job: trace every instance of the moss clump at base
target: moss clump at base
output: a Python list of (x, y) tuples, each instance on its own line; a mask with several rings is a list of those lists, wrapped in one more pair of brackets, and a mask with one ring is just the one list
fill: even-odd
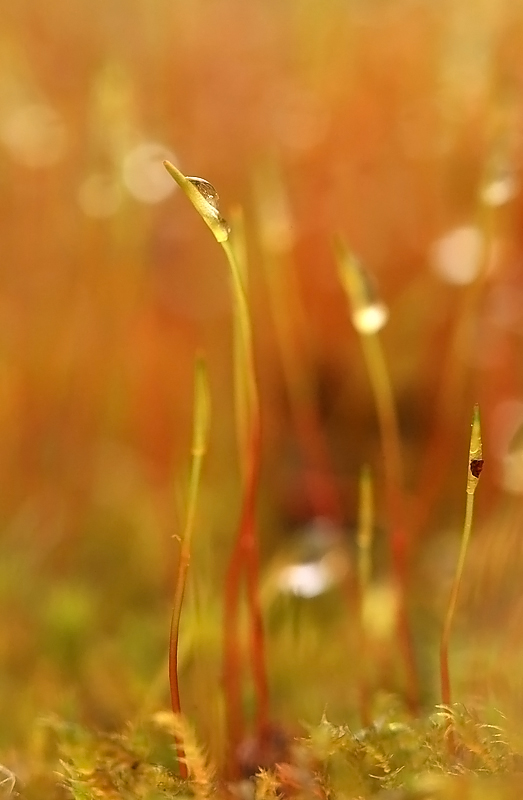
[[(284, 758), (257, 770), (256, 774), (232, 781), (212, 766), (185, 719), (165, 712), (118, 734), (97, 733), (52, 719), (40, 725), (34, 763), (26, 766), (25, 779), (12, 786), (11, 795), (29, 800), (159, 800), (163, 798), (237, 798), (241, 800), (275, 800), (281, 797), (400, 800), (453, 800), (464, 796), (478, 800), (516, 797), (523, 786), (523, 753), (501, 727), (485, 720), (485, 716), (462, 706), (449, 708), (438, 707), (430, 715), (414, 720), (400, 714), (378, 720), (368, 727), (357, 731), (331, 724), (326, 717), (299, 736), (289, 737)], [(175, 740), (182, 735), (185, 743), (188, 780), (179, 778)]]

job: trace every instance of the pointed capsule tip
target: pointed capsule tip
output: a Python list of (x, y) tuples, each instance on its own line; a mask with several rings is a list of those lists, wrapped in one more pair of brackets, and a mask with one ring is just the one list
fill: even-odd
[(480, 419), (479, 405), (475, 403), (473, 413), (469, 451), (469, 467), (467, 485), (467, 493), (474, 493), (477, 483), (483, 468), (483, 454)]
[(477, 402), (474, 406), (472, 420), (472, 432), (471, 437), (472, 439), (481, 437), (481, 423), (479, 405)]
[(179, 171), (169, 160), (163, 160), (163, 165), (166, 169), (172, 176), (176, 175)]
[(180, 171), (177, 167), (168, 160), (164, 160), (163, 165), (172, 178), (176, 181), (182, 189), (185, 181), (185, 177)]

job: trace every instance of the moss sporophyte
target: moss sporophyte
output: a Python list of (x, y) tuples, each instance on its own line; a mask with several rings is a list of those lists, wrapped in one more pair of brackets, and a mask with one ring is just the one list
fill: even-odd
[(451, 693), (448, 657), (450, 635), (458, 597), (472, 526), (475, 493), (483, 467), (483, 452), (479, 408), (476, 404), (473, 414), (469, 447), (466, 489), (466, 508), (460, 549), (457, 566), (451, 591), (441, 639), (440, 655), (441, 696), (443, 705), (450, 706), (451, 700)]
[[(460, 705), (452, 705), (449, 660), (450, 636), (472, 528), (474, 496), (484, 464), (479, 409), (474, 408), (467, 462), (466, 505), (461, 546), (441, 636), (440, 651), (441, 706), (432, 712), (421, 712), (418, 673), (407, 609), (408, 574), (410, 554), (399, 422), (384, 350), (378, 334), (388, 317), (386, 306), (379, 300), (368, 273), (340, 240), (336, 247), (341, 282), (351, 306), (352, 320), (361, 344), (374, 397), (381, 438), (386, 525), (382, 527), (391, 554), (393, 591), (385, 602), (395, 607), (386, 628), (395, 631), (384, 646), (401, 655), (402, 671), (397, 689), (404, 687), (404, 704), (389, 699), (377, 715), (376, 681), (372, 679), (375, 635), (368, 613), (377, 580), (376, 546), (381, 533), (377, 517), (379, 473), (366, 465), (360, 472), (358, 510), (352, 574), (339, 584), (345, 614), (350, 616), (354, 687), (348, 686), (355, 709), (359, 699), (360, 728), (330, 722), (328, 708), (317, 725), (281, 725), (272, 717), (283, 692), (269, 700), (260, 577), (256, 505), (260, 474), (261, 414), (250, 311), (246, 289), (246, 251), (239, 220), (231, 227), (221, 215), (217, 192), (207, 180), (184, 177), (171, 163), (165, 166), (211, 230), (226, 254), (234, 300), (234, 363), (238, 456), (242, 486), (240, 518), (227, 568), (223, 593), (223, 664), (219, 692), (226, 723), (219, 731), (223, 746), (211, 748), (219, 769), (214, 767), (185, 713), (191, 709), (180, 695), (180, 623), (183, 618), (185, 593), (191, 557), (199, 539), (198, 508), (211, 421), (211, 392), (205, 357), (196, 356), (191, 451), (185, 519), (182, 527), (170, 633), (169, 672), (172, 711), (140, 716), (121, 734), (97, 734), (48, 719), (36, 750), (41, 754), (52, 745), (59, 758), (59, 791), (76, 800), (122, 797), (148, 800), (189, 795), (199, 800), (211, 797), (277, 800), (282, 796), (305, 798), (404, 798), (408, 800), (453, 800), (473, 786), (476, 800), (517, 796), (504, 793), (519, 784), (523, 755), (501, 727)], [(10, 797), (17, 787), (14, 775), (5, 768), (0, 777), (0, 791)], [(314, 640), (330, 648), (329, 632), (308, 620)], [(244, 652), (251, 668), (250, 705), (242, 683)], [(300, 598), (278, 609), (296, 611), (308, 601)], [(293, 646), (308, 644), (293, 631)], [(245, 584), (245, 603), (240, 591)]]
[(231, 239), (231, 228), (220, 212), (218, 193), (212, 185), (204, 179), (184, 176), (171, 162), (165, 162), (165, 167), (205, 222), (224, 251), (229, 266), (237, 325), (234, 330), (237, 341), (234, 346), (236, 403), (243, 412), (237, 415), (243, 429), (238, 432), (238, 439), (245, 449), (238, 455), (243, 469), (243, 498), (238, 531), (227, 571), (224, 592), (224, 654), (223, 677), (227, 710), (228, 742), (230, 753), (231, 774), (236, 774), (235, 755), (244, 736), (243, 725), (244, 718), (241, 683), (240, 612), (240, 591), (243, 578), (245, 578), (250, 635), (250, 663), (257, 701), (256, 719), (258, 735), (262, 736), (269, 719), (269, 700), (266, 670), (264, 633), (259, 596), (259, 547), (256, 526), (256, 506), (260, 469), (261, 443), (261, 419), (250, 312), (238, 253)]
[[(268, 729), (269, 711), (268, 683), (265, 668), (265, 647), (259, 597), (259, 561), (255, 514), (255, 504), (259, 478), (261, 435), (260, 409), (251, 320), (246, 292), (243, 243), (234, 244), (234, 233), (220, 211), (218, 193), (205, 179), (184, 176), (175, 166), (166, 161), (165, 166), (205, 222), (224, 251), (228, 262), (233, 292), (236, 327), (234, 351), (237, 405), (243, 412), (237, 415), (243, 481), (243, 502), (238, 531), (229, 566), (224, 594), (224, 683), (227, 718), (230, 776), (237, 775), (235, 758), (244, 735), (244, 713), (240, 683), (241, 663), (239, 636), (240, 583), (245, 574), (249, 617), (251, 666), (258, 704), (257, 727), (260, 742)], [(387, 308), (378, 300), (369, 275), (339, 239), (336, 250), (341, 280), (352, 306), (352, 319), (360, 337), (374, 393), (382, 439), (387, 506), (391, 523), (391, 549), (399, 593), (398, 639), (404, 656), (410, 708), (414, 712), (419, 706), (419, 682), (406, 610), (408, 542), (404, 507), (401, 447), (399, 429), (391, 385), (378, 333), (387, 320)], [(450, 633), (471, 527), (474, 493), (483, 465), (478, 407), (474, 411), (469, 455), (466, 514), (461, 550), (441, 641), (440, 658), (442, 699), (445, 706), (450, 705), (450, 684), (448, 668), (448, 649)], [(170, 677), (174, 712), (180, 711), (175, 654), (184, 581), (188, 560), (188, 531), (193, 526), (197, 479), (203, 454), (202, 431), (207, 425), (202, 398), (208, 394), (202, 387), (204, 369), (201, 361), (196, 372), (201, 384), (195, 399), (195, 441), (193, 453), (192, 487), (186, 532), (182, 541), (182, 555), (173, 622)], [(370, 474), (366, 469), (362, 474), (358, 541), (360, 614), (371, 570), (372, 512)], [(360, 679), (361, 716), (366, 725), (371, 721), (364, 667)], [(366, 651), (364, 625), (360, 620), (360, 659), (365, 665)]]
[[(249, 614), (251, 666), (258, 700), (257, 726), (260, 736), (267, 727), (269, 715), (263, 627), (259, 602), (259, 562), (255, 515), (255, 503), (259, 477), (261, 434), (259, 397), (253, 347), (252, 327), (245, 285), (245, 267), (240, 267), (239, 252), (234, 246), (231, 228), (220, 212), (218, 193), (210, 183), (202, 178), (186, 177), (171, 163), (165, 162), (166, 168), (200, 215), (224, 250), (229, 266), (235, 304), (236, 338), (234, 349), (237, 403), (242, 409), (238, 441), (244, 444), (239, 454), (244, 476), (243, 504), (239, 527), (226, 580), (224, 607), (224, 682), (227, 711), (229, 748), (232, 761), (243, 736), (243, 713), (240, 684), (241, 666), (238, 626), (241, 578), (245, 573)], [(386, 306), (378, 300), (369, 276), (339, 238), (336, 249), (341, 281), (350, 300), (354, 325), (360, 337), (374, 393), (382, 438), (387, 504), (392, 526), (391, 547), (400, 595), (398, 633), (405, 661), (409, 702), (412, 710), (418, 709), (419, 684), (406, 610), (406, 583), (408, 550), (407, 527), (405, 520), (400, 436), (391, 385), (378, 334), (388, 317)], [(450, 704), (450, 684), (448, 670), (448, 648), (450, 632), (471, 526), (474, 493), (483, 465), (478, 408), (474, 412), (470, 447), (466, 513), (461, 550), (442, 635), (440, 656), (442, 700), (446, 706)], [(359, 549), (359, 596), (361, 605), (369, 580), (372, 519), (369, 471), (362, 474), (358, 543)], [(171, 684), (174, 711), (179, 712), (180, 706), (173, 644), (176, 644), (184, 580), (178, 581), (171, 650)], [(193, 524), (196, 483), (204, 450), (201, 441), (193, 449), (192, 491), (187, 526)], [(195, 437), (202, 437), (202, 396), (207, 393), (200, 388), (200, 400), (195, 400)], [(370, 720), (365, 679), (362, 673), (360, 690), (362, 717), (367, 724)], [(364, 630), (360, 624), (362, 664), (366, 653)], [(182, 550), (187, 554), (189, 536), (184, 535)], [(188, 559), (182, 555), (180, 570), (185, 572)], [(201, 363), (199, 367), (200, 383), (204, 374)]]

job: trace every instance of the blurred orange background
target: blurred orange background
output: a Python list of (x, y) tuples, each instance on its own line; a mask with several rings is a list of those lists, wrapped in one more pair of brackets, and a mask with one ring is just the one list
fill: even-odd
[[(185, 173), (209, 179), (219, 191), (222, 211), (229, 219), (243, 206), (249, 257), (249, 280), (264, 420), (264, 498), (270, 509), (267, 519), (292, 526), (313, 515), (302, 475), (323, 469), (298, 453), (287, 394), (289, 380), (301, 388), (324, 435), (342, 495), (344, 520), (355, 521), (358, 470), (369, 459), (380, 481), (379, 446), (371, 393), (332, 252), (333, 235), (341, 233), (374, 277), (391, 314), (384, 336), (406, 447), (407, 486), (415, 499), (419, 479), (442, 461), (440, 517), (462, 508), (463, 486), (448, 476), (463, 476), (472, 404), (481, 403), (487, 463), (479, 504), (487, 514), (506, 491), (517, 497), (523, 486), (518, 459), (507, 462), (509, 440), (523, 418), (522, 361), (523, 258), (521, 174), (523, 151), (523, 14), (518, 4), (502, 0), (366, 0), (207, 0), (99, 2), (21, 1), (4, 6), (0, 34), (0, 222), (1, 284), (0, 509), (6, 547), (21, 540), (40, 562), (65, 570), (104, 508), (108, 550), (111, 531), (142, 530), (142, 551), (157, 553), (151, 571), (162, 585), (169, 584), (171, 536), (180, 521), (172, 489), (182, 481), (189, 457), (194, 354), (203, 349), (209, 366), (213, 404), (212, 439), (206, 476), (223, 520), (222, 486), (239, 498), (233, 407), (231, 301), (226, 263), (216, 244), (160, 164), (167, 157)], [(445, 451), (430, 457), (431, 434)], [(116, 544), (110, 568), (119, 566)]]

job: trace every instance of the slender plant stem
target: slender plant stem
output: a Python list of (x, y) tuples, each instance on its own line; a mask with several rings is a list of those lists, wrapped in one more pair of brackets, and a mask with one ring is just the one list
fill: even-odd
[[(202, 465), (207, 446), (208, 422), (209, 412), (207, 379), (203, 360), (199, 358), (196, 363), (195, 376), (195, 393), (193, 429), (187, 510), (185, 523), (181, 538), (181, 543), (171, 621), (169, 649), (169, 663), (168, 667), (172, 710), (176, 714), (181, 713), (178, 668), (178, 650), (181, 614), (186, 585), (191, 552), (191, 542), (195, 524), (198, 497)], [(177, 749), (180, 776), (187, 779), (188, 774), (183, 743), (178, 740)]]
[[(468, 468), (466, 490), (467, 495), (465, 516), (460, 549), (456, 571), (451, 591), (440, 644), (440, 671), (442, 702), (445, 706), (450, 706), (451, 700), (451, 693), (448, 656), (450, 634), (456, 607), (472, 526), (475, 492), (483, 467), (483, 454), (479, 408), (476, 404), (473, 412), (468, 460)], [(447, 722), (447, 736), (448, 746), (451, 753), (455, 752), (456, 746), (454, 731), (451, 726), (451, 715)]]
[(259, 433), (253, 430), (249, 448), (250, 456), (247, 463), (246, 480), (237, 535), (227, 570), (224, 594), (224, 663), (223, 676), (227, 709), (229, 744), (233, 752), (241, 741), (243, 733), (242, 693), (241, 688), (241, 656), (239, 642), (239, 610), (242, 575), (245, 571), (250, 624), (252, 669), (258, 702), (257, 723), (260, 729), (268, 717), (268, 691), (266, 678), (263, 627), (258, 593), (259, 579), (259, 558), (255, 524), (255, 506), (259, 475)]
[(365, 360), (374, 395), (382, 442), (386, 501), (392, 528), (391, 539), (391, 557), (399, 593), (398, 622), (398, 637), (406, 671), (407, 687), (407, 700), (412, 711), (417, 711), (419, 704), (419, 680), (406, 603), (408, 576), (408, 545), (406, 531), (404, 501), (402, 488), (403, 480), (400, 436), (395, 404), (387, 366), (378, 333), (360, 335)]
[(258, 386), (255, 362), (251, 320), (246, 291), (241, 269), (237, 261), (234, 250), (229, 240), (221, 243), (229, 264), (233, 293), (238, 324), (238, 356), (243, 362), (243, 375), (237, 373), (237, 379), (243, 378), (242, 392), (245, 391), (251, 426), (260, 416)]
[(343, 509), (340, 490), (337, 484), (329, 452), (314, 403), (311, 383), (303, 366), (303, 360), (298, 357), (293, 346), (291, 323), (297, 324), (302, 331), (306, 331), (306, 323), (303, 317), (303, 310), (298, 299), (298, 287), (291, 282), (291, 273), (287, 260), (280, 254), (276, 255), (266, 248), (264, 262), (277, 339), (281, 357), (292, 421), (305, 463), (305, 477), (306, 489), (315, 516), (327, 516), (340, 525), (343, 520)]
[(391, 384), (385, 359), (378, 334), (361, 335), (362, 347), (374, 396), (382, 440), (383, 452), (383, 461), (387, 499), (387, 505), (392, 513), (393, 531), (395, 538), (403, 541), (405, 534), (403, 523), (404, 512), (401, 486), (403, 482), (401, 449), (399, 427)]
[(240, 453), (244, 484), (242, 506), (238, 531), (228, 571), (224, 603), (224, 679), (230, 740), (229, 744), (233, 751), (240, 738), (243, 719), (240, 682), (241, 664), (239, 641), (239, 615), (241, 578), (244, 571), (247, 585), (247, 602), (249, 614), (252, 669), (258, 703), (258, 723), (260, 732), (268, 716), (268, 695), (265, 662), (263, 627), (258, 595), (259, 583), (259, 552), (256, 531), (255, 510), (260, 468), (260, 411), (250, 315), (243, 277), (245, 263), (244, 250), (236, 251), (229, 241), (230, 227), (220, 213), (218, 196), (213, 186), (203, 179), (184, 176), (172, 163), (165, 161), (164, 166), (185, 194), (212, 232), (217, 242), (222, 244), (230, 269), (235, 311), (235, 383), (239, 446), (244, 452)]
[(357, 539), (358, 553), (358, 601), (359, 677), (360, 710), (362, 726), (366, 727), (371, 724), (370, 694), (367, 679), (368, 668), (369, 664), (367, 632), (365, 627), (364, 610), (365, 599), (368, 592), (371, 577), (372, 561), (373, 521), (374, 514), (370, 468), (364, 467), (360, 475), (359, 513)]
[(235, 749), (242, 737), (241, 664), (238, 636), (241, 575), (245, 572), (247, 603), (249, 613), (251, 669), (257, 698), (257, 727), (260, 732), (268, 721), (268, 688), (266, 671), (263, 623), (259, 599), (259, 549), (255, 517), (257, 492), (259, 483), (261, 446), (261, 420), (250, 316), (244, 284), (234, 250), (228, 240), (222, 243), (230, 268), (238, 330), (237, 354), (243, 363), (236, 371), (237, 379), (244, 378), (236, 390), (244, 395), (247, 411), (246, 432), (242, 437), (246, 442), (246, 451), (242, 458), (244, 470), (244, 490), (238, 531), (227, 574), (224, 601), (224, 679), (226, 699), (228, 707), (229, 740), (231, 749)]
[(419, 707), (419, 680), (408, 615), (406, 600), (409, 575), (409, 553), (403, 489), (403, 474), (400, 432), (391, 382), (377, 327), (363, 324), (361, 314), (377, 304), (368, 276), (357, 260), (339, 238), (335, 244), (341, 282), (349, 298), (352, 307), (353, 321), (361, 342), (366, 365), (373, 392), (380, 430), (384, 469), (386, 504), (391, 527), (390, 543), (392, 566), (396, 581), (398, 595), (397, 635), (406, 673), (406, 698), (411, 711), (416, 712)]
[(440, 654), (441, 690), (442, 704), (446, 705), (450, 705), (451, 701), (451, 694), (448, 657), (450, 634), (453, 622), (462, 575), (472, 527), (473, 512), (474, 506), (474, 494), (467, 494), (465, 520), (464, 524), (460, 550), (457, 567), (453, 582), (443, 630), (441, 639)]
[[(250, 420), (250, 410), (252, 406), (250, 399), (252, 392), (245, 378), (247, 353), (244, 331), (250, 334), (249, 327), (249, 315), (245, 316), (245, 303), (239, 304), (236, 300), (233, 304), (233, 365), (234, 405), (237, 446), (241, 464), (241, 476), (245, 486), (247, 471), (247, 461)], [(234, 235), (234, 263), (239, 276), (239, 286), (246, 301), (247, 295), (248, 267), (245, 234), (245, 224), (242, 210), (238, 208), (234, 215), (233, 223)]]

